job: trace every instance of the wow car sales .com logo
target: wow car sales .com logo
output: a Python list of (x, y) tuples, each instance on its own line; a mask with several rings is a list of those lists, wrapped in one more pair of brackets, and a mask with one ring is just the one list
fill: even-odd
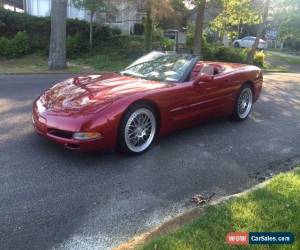
[(292, 244), (294, 241), (294, 236), (292, 233), (288, 232), (231, 232), (226, 235), (226, 243), (232, 245), (239, 245), (258, 244)]

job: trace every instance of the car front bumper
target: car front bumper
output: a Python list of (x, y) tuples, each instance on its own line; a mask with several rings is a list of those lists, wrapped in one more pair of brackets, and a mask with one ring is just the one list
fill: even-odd
[(72, 150), (83, 151), (105, 151), (113, 149), (111, 141), (109, 139), (109, 135), (106, 137), (101, 133), (102, 136), (96, 139), (84, 140), (73, 139), (73, 134), (80, 131), (75, 129), (68, 129), (69, 126), (71, 128), (70, 123), (73, 124), (66, 117), (66, 122), (62, 122), (61, 118), (57, 123), (57, 117), (48, 116), (47, 114), (41, 114), (36, 107), (34, 103), (32, 115), (32, 120), (33, 126), (36, 132), (43, 137), (49, 140), (65, 147)]

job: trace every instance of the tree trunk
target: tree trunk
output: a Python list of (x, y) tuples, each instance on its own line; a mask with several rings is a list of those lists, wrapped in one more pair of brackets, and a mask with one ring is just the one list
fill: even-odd
[(93, 22), (94, 12), (92, 11), (90, 11), (90, 23), (89, 27), (90, 25), (89, 30), (89, 44), (91, 50), (93, 46)]
[(238, 30), (237, 34), (238, 32), (237, 39), (239, 39), (241, 35), (242, 23), (243, 25), (242, 20), (242, 19), (241, 17), (238, 25)]
[(151, 51), (152, 47), (152, 41), (153, 25), (152, 16), (152, 12), (150, 4), (148, 4), (149, 6), (147, 8), (146, 24), (145, 27), (145, 43), (144, 48), (146, 53), (147, 52)]
[(66, 68), (66, 25), (67, 4), (67, 0), (52, 0), (51, 5), (51, 27), (50, 42), (49, 55), (48, 64), (49, 70), (61, 69)]
[(252, 47), (248, 54), (247, 59), (247, 63), (249, 64), (253, 64), (254, 56), (263, 32), (268, 15), (269, 6), (270, 2), (270, 0), (266, 0), (263, 8), (262, 21), (259, 25), (257, 32), (256, 38), (255, 42)]
[(194, 45), (194, 54), (201, 56), (202, 46), (202, 37), (203, 31), (204, 15), (206, 3), (206, 0), (200, 0), (198, 4), (197, 3), (196, 22), (195, 30)]

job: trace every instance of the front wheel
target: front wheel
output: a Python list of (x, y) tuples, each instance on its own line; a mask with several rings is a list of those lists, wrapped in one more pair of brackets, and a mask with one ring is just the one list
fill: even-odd
[(144, 104), (138, 104), (131, 107), (126, 113), (121, 123), (119, 137), (119, 148), (121, 152), (133, 154), (138, 154), (142, 153), (148, 149), (151, 145), (155, 137), (157, 129), (157, 123), (155, 113), (153, 109), (150, 105)]
[(246, 84), (247, 85), (244, 85), (240, 91), (238, 96), (236, 100), (235, 107), (233, 114), (234, 119), (240, 121), (246, 120), (250, 113), (251, 113), (253, 102), (253, 93), (252, 89), (250, 85)]

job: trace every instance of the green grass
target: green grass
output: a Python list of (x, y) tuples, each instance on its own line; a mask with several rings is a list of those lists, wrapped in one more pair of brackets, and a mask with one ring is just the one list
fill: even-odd
[(271, 54), (272, 58), (278, 61), (281, 61), (291, 65), (300, 65), (300, 58), (289, 57), (287, 56), (276, 55), (271, 53), (268, 54)]
[(282, 73), (286, 73), (290, 72), (289, 69), (283, 66), (277, 66), (273, 65), (270, 63), (265, 61), (263, 66), (262, 69), (265, 72), (273, 72)]
[[(203, 249), (296, 249), (300, 249), (300, 172), (298, 168), (298, 171), (279, 175), (273, 178), (270, 183), (264, 187), (251, 192), (241, 197), (232, 199), (222, 204), (214, 206), (209, 206), (203, 216), (197, 219), (192, 223), (183, 227), (175, 232), (154, 240), (142, 248), (145, 250), (180, 250)], [(247, 246), (229, 246), (224, 243), (226, 234), (233, 231), (249, 231), (268, 232), (283, 231), (292, 232), (295, 237), (295, 241), (293, 245), (261, 245), (255, 246), (251, 245)]]
[(10, 59), (0, 58), (0, 74), (11, 74), (34, 73), (96, 73), (102, 71), (119, 71), (127, 66), (136, 59), (140, 55), (132, 56), (133, 55), (128, 56), (125, 52), (120, 49), (114, 48), (103, 48), (100, 50), (95, 50), (91, 52), (85, 53), (81, 55), (75, 59), (68, 60), (68, 68), (63, 70), (51, 71), (48, 70), (47, 60), (47, 56), (39, 54), (35, 54), (26, 56), (21, 58), (14, 59)]
[(139, 56), (130, 56), (126, 55), (126, 53), (120, 49), (112, 48), (103, 48), (100, 50), (96, 50), (82, 55), (73, 61), (78, 65), (83, 64), (88, 65), (92, 67), (97, 70), (104, 71), (118, 71), (125, 68), (127, 66), (137, 58)]
[(79, 65), (72, 62), (68, 62), (69, 65), (67, 69), (62, 70), (50, 71), (48, 69), (48, 60), (47, 56), (39, 54), (32, 54), (34, 55), (29, 55), (21, 58), (11, 59), (0, 58), (0, 74), (16, 74), (39, 73), (85, 73), (94, 72), (95, 70), (94, 68), (86, 65)]

